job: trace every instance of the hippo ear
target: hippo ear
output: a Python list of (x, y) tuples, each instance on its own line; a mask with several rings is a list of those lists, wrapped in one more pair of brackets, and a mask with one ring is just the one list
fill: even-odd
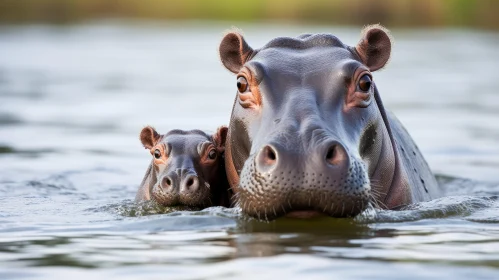
[(368, 67), (370, 71), (375, 71), (385, 66), (390, 57), (391, 49), (391, 37), (389, 31), (385, 28), (380, 25), (371, 25), (364, 28), (362, 32), (362, 38), (355, 48), (361, 59), (364, 64)]
[(220, 58), (224, 66), (230, 71), (234, 73), (238, 73), (244, 64), (251, 55), (253, 53), (253, 49), (247, 44), (242, 35), (236, 32), (231, 32), (226, 35), (222, 40), (219, 47)]
[(213, 141), (215, 144), (216, 148), (218, 152), (223, 153), (225, 150), (225, 144), (227, 136), (228, 131), (228, 127), (226, 126), (222, 126), (218, 128), (216, 133), (213, 136)]
[(156, 145), (161, 137), (159, 133), (157, 133), (155, 129), (150, 126), (148, 126), (143, 128), (140, 134), (140, 138), (141, 142), (146, 149), (150, 149)]

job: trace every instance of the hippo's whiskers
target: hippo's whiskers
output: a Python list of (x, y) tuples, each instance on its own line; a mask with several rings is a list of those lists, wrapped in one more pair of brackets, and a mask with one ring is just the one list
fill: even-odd
[(380, 191), (380, 189), (382, 189), (375, 180), (372, 180), (370, 186), (371, 184), (371, 189), (369, 197), (369, 201), (373, 206), (374, 207), (378, 209), (386, 209), (388, 208), (380, 198), (384, 197), (387, 194)]
[(286, 210), (282, 204), (281, 207), (283, 211), (284, 214), (288, 213), (286, 211)]
[(369, 203), (372, 204), (375, 208), (379, 208), (380, 204), (379, 206), (379, 202), (376, 198), (376, 195), (373, 193), (371, 193), (369, 197)]
[(334, 206), (334, 202), (332, 202), (330, 208), (331, 212), (335, 211), (334, 210), (333, 208)]
[(233, 197), (232, 195), (231, 207), (237, 207), (241, 208), (240, 196), (240, 192), (234, 192)]

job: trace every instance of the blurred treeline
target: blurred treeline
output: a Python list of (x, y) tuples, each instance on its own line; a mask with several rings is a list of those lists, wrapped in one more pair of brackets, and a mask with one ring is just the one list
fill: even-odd
[(183, 20), (197, 19), (202, 20), (243, 21), (251, 22), (266, 21), (305, 22), (327, 24), (365, 25), (371, 23), (380, 23), (393, 27), (397, 26), (410, 27), (440, 27), (444, 26), (495, 29), (499, 29), (499, 0), (336, 0), (248, 0), (244, 1), (234, 0), (93, 0), (0, 0), (0, 23), (7, 24), (30, 23), (44, 23), (67, 24), (90, 20), (116, 18), (122, 19)]

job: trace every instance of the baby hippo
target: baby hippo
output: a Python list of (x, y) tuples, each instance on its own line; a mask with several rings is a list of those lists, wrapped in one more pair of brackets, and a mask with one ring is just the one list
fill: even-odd
[(144, 147), (150, 151), (152, 159), (136, 196), (136, 201), (153, 200), (165, 206), (174, 206), (178, 205), (196, 207), (222, 206), (229, 207), (230, 203), (229, 185), (226, 177), (224, 159), (225, 141), (228, 129), (224, 126), (220, 127), (214, 135), (209, 135), (202, 131), (198, 130), (185, 131), (181, 130), (172, 130), (161, 136), (153, 127), (147, 126), (140, 132), (140, 139)]

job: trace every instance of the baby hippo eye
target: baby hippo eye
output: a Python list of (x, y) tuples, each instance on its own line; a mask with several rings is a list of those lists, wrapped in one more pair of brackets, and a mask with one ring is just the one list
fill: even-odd
[(213, 159), (215, 159), (217, 155), (215, 150), (213, 149), (211, 150), (210, 150), (208, 155), (209, 159), (215, 160)]
[(156, 149), (154, 152), (154, 157), (157, 159), (161, 158), (161, 153), (159, 149)]
[(367, 92), (371, 87), (372, 82), (370, 76), (366, 74), (362, 76), (359, 81), (358, 86), (362, 91)]
[(242, 77), (238, 77), (237, 82), (237, 86), (238, 90), (240, 93), (244, 93), (247, 89), (248, 85), (246, 78)]

